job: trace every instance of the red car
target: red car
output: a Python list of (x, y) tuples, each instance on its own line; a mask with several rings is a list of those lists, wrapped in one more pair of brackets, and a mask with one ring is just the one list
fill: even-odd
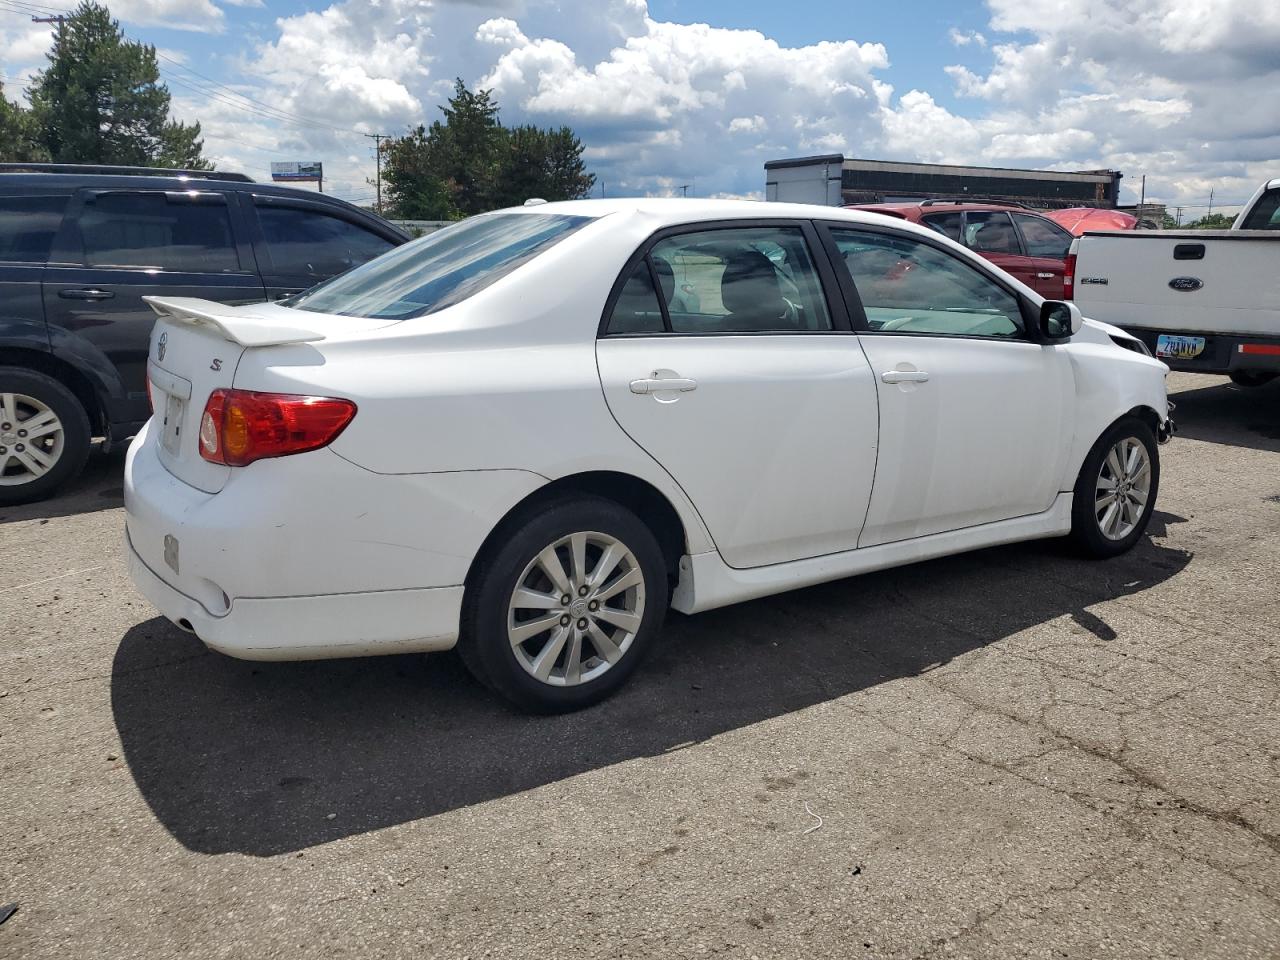
[(1069, 295), (1064, 286), (1065, 263), (1072, 236), (1070, 232), (1040, 213), (1016, 206), (1002, 203), (941, 200), (927, 200), (907, 203), (851, 204), (847, 208), (881, 213), (927, 226), (964, 245), (997, 265), (1048, 299), (1061, 299)]

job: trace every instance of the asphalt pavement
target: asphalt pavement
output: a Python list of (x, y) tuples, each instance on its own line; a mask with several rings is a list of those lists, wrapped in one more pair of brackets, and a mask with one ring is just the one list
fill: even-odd
[(554, 719), (519, 716), (485, 693), (452, 655), (260, 665), (221, 657), (158, 617), (130, 586), (122, 553), (121, 452), (96, 457), (71, 493), (45, 504), (0, 510), (0, 902), (20, 905), (0, 927), (0, 958), (469, 957), (1214, 958), (1276, 960), (1280, 941), (1280, 385), (1244, 391), (1219, 378), (1172, 375), (1181, 435), (1162, 450), (1163, 478), (1149, 537), (1122, 559), (1090, 563), (1051, 541), (994, 549), (842, 581), (690, 618), (672, 614), (652, 657), (618, 697), (594, 709)]

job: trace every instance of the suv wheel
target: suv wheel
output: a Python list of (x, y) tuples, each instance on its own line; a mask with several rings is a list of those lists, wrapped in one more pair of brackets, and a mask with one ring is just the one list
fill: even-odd
[(0, 506), (42, 500), (79, 474), (90, 452), (91, 434), (87, 415), (76, 396), (63, 384), (44, 374), (16, 367), (0, 367)]
[(519, 707), (539, 712), (562, 712), (596, 703), (618, 689), (634, 670), (662, 624), (668, 601), (668, 585), (661, 550), (651, 531), (632, 513), (614, 502), (596, 497), (581, 497), (545, 506), (513, 525), (508, 535), (479, 567), (468, 589), (459, 652), (477, 678)]

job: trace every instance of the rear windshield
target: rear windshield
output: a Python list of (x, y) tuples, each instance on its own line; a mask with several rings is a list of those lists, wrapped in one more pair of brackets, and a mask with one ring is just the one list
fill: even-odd
[(284, 302), (289, 306), (308, 311), (366, 318), (403, 319), (425, 315), (459, 303), (523, 265), (594, 218), (553, 214), (507, 214), (479, 215), (402, 246)]
[(1259, 199), (1241, 225), (1241, 229), (1254, 230), (1280, 230), (1280, 188), (1265, 192)]

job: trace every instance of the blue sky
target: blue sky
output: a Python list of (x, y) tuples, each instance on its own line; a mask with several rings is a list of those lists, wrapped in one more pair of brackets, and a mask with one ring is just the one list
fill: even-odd
[[(1186, 205), (1188, 215), (1199, 215), (1212, 189), (1218, 204), (1244, 199), (1260, 179), (1280, 175), (1280, 139), (1271, 98), (1246, 93), (1280, 88), (1280, 5), (1241, 0), (1083, 0), (1068, 14), (1058, 0), (937, 0), (780, 3), (757, 0), (295, 0), (115, 0), (109, 6), (128, 34), (158, 46), (178, 117), (203, 123), (207, 153), (220, 165), (265, 178), (270, 160), (321, 159), (336, 193), (363, 201), (373, 169), (368, 132), (397, 132), (436, 115), (454, 76), (495, 89), (504, 121), (570, 125), (582, 135), (589, 165), (617, 192), (663, 195), (690, 181), (698, 194), (753, 196), (762, 192), (764, 160), (813, 153), (1064, 169), (1110, 167), (1123, 170), (1125, 198), (1133, 199), (1145, 172), (1148, 196)], [(48, 44), (48, 28), (29, 23), (33, 6), (56, 8), (55, 0), (0, 0), (0, 74), (7, 96), (17, 99)]]

